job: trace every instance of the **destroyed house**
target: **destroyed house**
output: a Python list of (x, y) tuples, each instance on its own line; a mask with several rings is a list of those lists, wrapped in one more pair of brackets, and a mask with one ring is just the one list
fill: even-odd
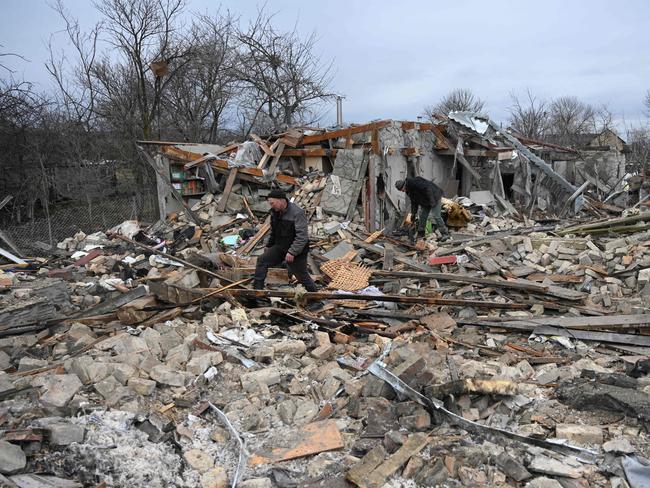
[[(624, 154), (613, 162), (591, 155), (602, 152), (601, 147), (592, 145), (604, 139), (618, 151), (622, 142), (612, 132), (587, 141), (592, 151), (579, 150), (547, 142), (524, 138), (502, 128), (485, 116), (466, 112), (452, 112), (437, 123), (385, 120), (333, 129), (294, 128), (284, 133), (265, 137), (251, 136), (251, 140), (226, 146), (185, 143), (145, 142), (159, 148), (155, 159), (160, 180), (158, 185), (161, 216), (180, 210), (182, 202), (193, 204), (206, 193), (225, 194), (223, 206), (230, 205), (231, 210), (264, 210), (264, 197), (268, 188), (276, 184), (289, 189), (304, 175), (319, 173), (327, 176), (319, 182), (320, 196), (308, 202), (328, 214), (351, 220), (356, 212), (369, 231), (396, 228), (395, 218), (409, 209), (405, 195), (394, 188), (395, 181), (412, 176), (420, 176), (433, 181), (442, 188), (445, 197), (464, 196), (478, 204), (489, 205), (509, 215), (532, 215), (533, 210), (559, 216), (578, 211), (585, 202), (592, 207), (600, 204), (588, 196), (592, 191), (601, 198), (616, 188), (625, 170)], [(231, 197), (233, 186), (245, 192)]]

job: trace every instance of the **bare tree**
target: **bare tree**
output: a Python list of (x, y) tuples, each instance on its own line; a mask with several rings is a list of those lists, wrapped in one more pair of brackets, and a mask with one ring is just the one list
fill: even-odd
[[(25, 60), (25, 58), (19, 54), (15, 53), (0, 52), (0, 58), (7, 57), (16, 57)], [(0, 63), (0, 68), (12, 74), (15, 72), (11, 69), (6, 65), (4, 63)], [(4, 45), (0, 44), (0, 48), (4, 47), (2, 46)]]
[(596, 122), (597, 112), (594, 107), (581, 101), (577, 97), (571, 96), (566, 96), (554, 99), (550, 105), (550, 131), (558, 143), (569, 145), (575, 145), (579, 144), (579, 135), (597, 132)]
[[(57, 81), (64, 97), (83, 106), (77, 110), (84, 116), (88, 111), (114, 121), (120, 128), (126, 107), (133, 110), (139, 122), (138, 131), (132, 136), (151, 138), (155, 119), (160, 113), (163, 94), (167, 86), (189, 61), (191, 49), (186, 41), (180, 21), (180, 17), (185, 8), (185, 0), (102, 0), (94, 5), (104, 18), (88, 35), (81, 34), (77, 24), (63, 7), (63, 3), (59, 0), (55, 7), (66, 23), (66, 31), (77, 51), (79, 62), (72, 81), (66, 80), (62, 68), (64, 60), (56, 61), (52, 55), (47, 67)], [(97, 50), (97, 45), (100, 41), (108, 44), (110, 49), (100, 55)], [(69, 89), (70, 85), (76, 85), (76, 92)]]
[(645, 110), (646, 115), (650, 117), (650, 90), (647, 90), (644, 98), (643, 103)]
[(64, 110), (68, 118), (73, 119), (83, 124), (87, 130), (92, 130), (95, 113), (96, 87), (93, 78), (93, 74), (98, 54), (98, 46), (102, 24), (97, 24), (87, 33), (82, 32), (77, 20), (73, 19), (65, 9), (61, 0), (57, 0), (53, 7), (65, 23), (65, 30), (78, 60), (76, 64), (71, 64), (63, 52), (55, 52), (53, 36), (49, 41), (49, 58), (44, 65), (57, 85), (60, 104), (60, 108)]
[(628, 171), (639, 174), (646, 174), (650, 165), (650, 127), (632, 127), (627, 130), (627, 144), (630, 152), (626, 155), (626, 162)]
[(530, 89), (527, 89), (525, 97), (523, 101), (514, 93), (509, 94), (513, 103), (509, 109), (510, 115), (511, 113), (509, 122), (512, 128), (522, 135), (534, 139), (543, 139), (549, 130), (550, 118), (548, 103), (544, 100), (536, 98), (532, 93)]
[(435, 114), (446, 115), (452, 111), (460, 111), (481, 112), (484, 110), (486, 103), (475, 95), (470, 89), (455, 89), (446, 94), (437, 104), (425, 108), (424, 112), (431, 120)]
[(245, 29), (240, 29), (238, 34), (240, 59), (237, 72), (246, 89), (243, 103), (254, 118), (251, 122), (251, 126), (255, 125), (255, 121), (261, 116), (272, 123), (274, 130), (281, 130), (298, 123), (313, 123), (318, 117), (317, 109), (322, 102), (333, 95), (327, 90), (331, 80), (331, 63), (324, 65), (315, 53), (316, 39), (314, 33), (304, 40), (300, 38), (295, 29), (291, 32), (280, 32), (272, 24), (272, 18), (262, 10), (254, 21)]
[(165, 116), (179, 133), (181, 137), (187, 140), (213, 143), (218, 141), (223, 116), (237, 93), (238, 82), (235, 67), (237, 61), (235, 48), (236, 36), (233, 17), (229, 13), (221, 17), (218, 12), (215, 16), (201, 15), (194, 21), (188, 41), (193, 47), (193, 55), (183, 71), (171, 81), (165, 94)]

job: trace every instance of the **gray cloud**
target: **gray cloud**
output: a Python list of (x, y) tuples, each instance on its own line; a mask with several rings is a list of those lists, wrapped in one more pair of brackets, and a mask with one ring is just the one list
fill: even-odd
[[(334, 60), (336, 69), (332, 90), (345, 95), (344, 109), (346, 121), (361, 122), (378, 118), (414, 118), (450, 90), (458, 87), (469, 88), (486, 101), (488, 109), (495, 119), (506, 119), (510, 91), (522, 93), (528, 87), (539, 97), (548, 98), (572, 94), (594, 104), (606, 103), (617, 116), (632, 120), (642, 119), (642, 99), (650, 84), (650, 37), (647, 33), (650, 3), (642, 0), (606, 1), (549, 1), (545, 2), (483, 1), (434, 2), (430, 1), (384, 1), (368, 2), (334, 0), (310, 3), (285, 0), (277, 0), (267, 3), (267, 10), (277, 12), (276, 22), (285, 29), (295, 28), (304, 35), (316, 31), (319, 38), (318, 47), (324, 61)], [(48, 81), (43, 65), (46, 57), (45, 40), (63, 25), (43, 0), (4, 0), (0, 29), (0, 42), (6, 50), (18, 52), (30, 59), (31, 63), (11, 61), (27, 78), (46, 85)], [(87, 27), (97, 20), (96, 14), (86, 0), (67, 0), (66, 4)], [(244, 21), (254, 15), (259, 3), (240, 0), (224, 0), (222, 7), (240, 15)], [(207, 0), (191, 0), (190, 8), (197, 11), (215, 10), (215, 2)], [(331, 123), (336, 115), (330, 109), (322, 122)]]

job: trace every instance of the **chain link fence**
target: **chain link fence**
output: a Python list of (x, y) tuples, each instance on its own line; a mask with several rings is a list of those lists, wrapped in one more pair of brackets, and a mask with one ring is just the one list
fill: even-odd
[[(6, 237), (13, 242), (24, 256), (49, 256), (48, 248), (81, 231), (88, 234), (109, 229), (126, 220), (136, 219), (143, 222), (152, 223), (158, 220), (159, 212), (155, 178), (151, 173), (147, 174), (120, 171), (121, 165), (116, 165), (118, 171), (112, 171), (109, 180), (102, 178), (102, 186), (97, 186), (97, 179), (90, 178), (95, 171), (83, 176), (88, 182), (83, 191), (68, 192), (65, 199), (50, 202), (46, 208), (34, 213), (34, 217), (25, 222), (6, 221), (1, 229)], [(60, 187), (70, 180), (67, 176), (51, 180), (51, 184)]]

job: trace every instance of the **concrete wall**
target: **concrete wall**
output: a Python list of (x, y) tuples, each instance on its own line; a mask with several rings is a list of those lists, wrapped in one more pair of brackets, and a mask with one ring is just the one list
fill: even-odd
[[(451, 172), (453, 164), (453, 158), (444, 158), (435, 153), (435, 135), (430, 131), (421, 131), (416, 128), (407, 130), (402, 129), (401, 122), (395, 121), (379, 130), (380, 149), (383, 157), (383, 171), (385, 178), (386, 191), (390, 199), (402, 212), (408, 209), (405, 194), (395, 189), (394, 184), (397, 180), (406, 178), (408, 176), (419, 176), (433, 181), (443, 188), (452, 177)], [(405, 148), (416, 148), (420, 156), (404, 156), (401, 151)]]

